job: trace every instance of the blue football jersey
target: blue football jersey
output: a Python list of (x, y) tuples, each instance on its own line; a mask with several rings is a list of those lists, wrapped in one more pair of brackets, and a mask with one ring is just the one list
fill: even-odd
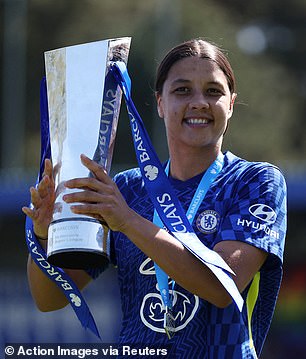
[[(226, 151), (223, 169), (210, 187), (196, 214), (193, 224), (194, 231), (202, 242), (211, 249), (220, 241), (236, 240), (248, 243), (269, 253), (268, 259), (242, 294), (245, 301), (241, 314), (234, 303), (222, 310), (186, 290), (175, 283), (173, 288), (169, 278), (170, 292), (173, 296), (173, 309), (176, 326), (176, 332), (173, 338), (169, 340), (163, 327), (163, 305), (157, 284), (153, 261), (146, 256), (127, 238), (120, 232), (111, 232), (112, 261), (118, 268), (119, 285), (122, 301), (123, 322), (119, 340), (120, 344), (135, 344), (159, 347), (168, 347), (168, 358), (198, 358), (223, 359), (256, 358), (261, 351), (273, 315), (282, 275), (282, 263), (286, 230), (286, 186), (284, 178), (278, 168), (268, 163), (248, 162)], [(145, 188), (139, 169), (131, 169), (116, 175), (115, 180), (119, 188), (130, 207), (146, 219), (152, 221), (154, 208)], [(186, 212), (203, 174), (185, 181), (168, 178)]]

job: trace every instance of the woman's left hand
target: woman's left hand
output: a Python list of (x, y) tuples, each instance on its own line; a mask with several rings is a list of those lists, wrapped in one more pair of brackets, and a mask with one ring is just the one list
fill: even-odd
[(129, 216), (133, 216), (133, 212), (127, 204), (117, 186), (114, 182), (108, 175), (105, 169), (94, 161), (83, 155), (81, 155), (82, 164), (93, 174), (93, 177), (71, 179), (65, 182), (65, 187), (72, 189), (81, 189), (82, 191), (72, 193), (64, 195), (63, 198), (66, 203), (79, 203), (77, 204), (73, 204), (70, 208), (73, 213), (87, 215), (106, 223), (111, 230), (124, 232), (129, 223)]

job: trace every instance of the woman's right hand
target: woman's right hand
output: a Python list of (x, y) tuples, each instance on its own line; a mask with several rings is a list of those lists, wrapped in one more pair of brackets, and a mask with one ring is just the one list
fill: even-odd
[(32, 219), (34, 228), (34, 233), (39, 237), (43, 239), (47, 239), (48, 233), (48, 228), (52, 218), (55, 199), (55, 188), (53, 176), (53, 170), (51, 161), (46, 158), (45, 163), (44, 171), (42, 179), (36, 188), (32, 187), (30, 188), (31, 200), (32, 205), (33, 203), (33, 208), (27, 207), (23, 207), (22, 210), (24, 213)]

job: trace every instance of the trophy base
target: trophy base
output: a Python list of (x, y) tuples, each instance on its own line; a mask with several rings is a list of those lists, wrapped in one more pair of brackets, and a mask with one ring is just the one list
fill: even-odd
[(69, 250), (58, 251), (51, 253), (48, 257), (48, 262), (53, 265), (61, 268), (74, 269), (85, 269), (101, 267), (106, 267), (109, 261), (107, 254), (103, 253), (99, 253), (95, 251), (76, 249), (78, 250), (73, 250), (69, 249)]
[(109, 261), (109, 252), (108, 235), (109, 231), (108, 227), (97, 221), (86, 218), (67, 218), (60, 220), (51, 222), (48, 233), (48, 248), (47, 252), (48, 262), (51, 264), (61, 268), (74, 269), (86, 269), (106, 266)]

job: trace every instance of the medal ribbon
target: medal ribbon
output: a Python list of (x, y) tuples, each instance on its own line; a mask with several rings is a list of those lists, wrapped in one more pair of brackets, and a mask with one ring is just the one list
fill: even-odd
[[(186, 214), (190, 224), (192, 225), (194, 219), (199, 207), (205, 196), (210, 186), (221, 171), (223, 166), (224, 160), (224, 156), (221, 152), (215, 161), (211, 165), (203, 175), (201, 180), (193, 197)], [(166, 307), (172, 308), (172, 304), (170, 300), (168, 280), (168, 275), (155, 263), (154, 263), (157, 280), (164, 306)], [(164, 226), (155, 208), (153, 218), (153, 223), (163, 228)], [(168, 161), (165, 172), (168, 177), (169, 173), (170, 161)], [(172, 283), (172, 289), (174, 286), (174, 280)]]
[[(47, 256), (45, 250), (43, 249), (35, 235), (33, 228), (33, 221), (27, 215), (25, 225), (26, 241), (30, 255), (39, 268), (62, 290), (71, 305), (83, 327), (90, 330), (99, 338), (101, 338), (93, 317), (82, 295), (76, 285), (69, 276), (65, 273), (63, 269), (51, 265), (47, 260)], [(48, 104), (47, 100), (46, 79), (42, 80), (40, 91), (41, 130), (41, 156), (40, 169), (36, 185), (39, 183), (42, 178), (44, 167), (44, 162), (46, 158), (51, 158), (51, 153), (49, 129)]]
[[(131, 98), (131, 81), (128, 74), (126, 66), (123, 62), (113, 62), (110, 68), (112, 72), (123, 92), (129, 116), (135, 151), (138, 162), (147, 191), (160, 218), (165, 228), (193, 254), (207, 266), (215, 275), (230, 295), (240, 311), (242, 310), (243, 300), (231, 276), (233, 272), (231, 269), (219, 254), (205, 246), (196, 235), (181, 205), (174, 192), (166, 174), (153, 147), (141, 118)], [(171, 211), (166, 213), (163, 208), (171, 209)]]

